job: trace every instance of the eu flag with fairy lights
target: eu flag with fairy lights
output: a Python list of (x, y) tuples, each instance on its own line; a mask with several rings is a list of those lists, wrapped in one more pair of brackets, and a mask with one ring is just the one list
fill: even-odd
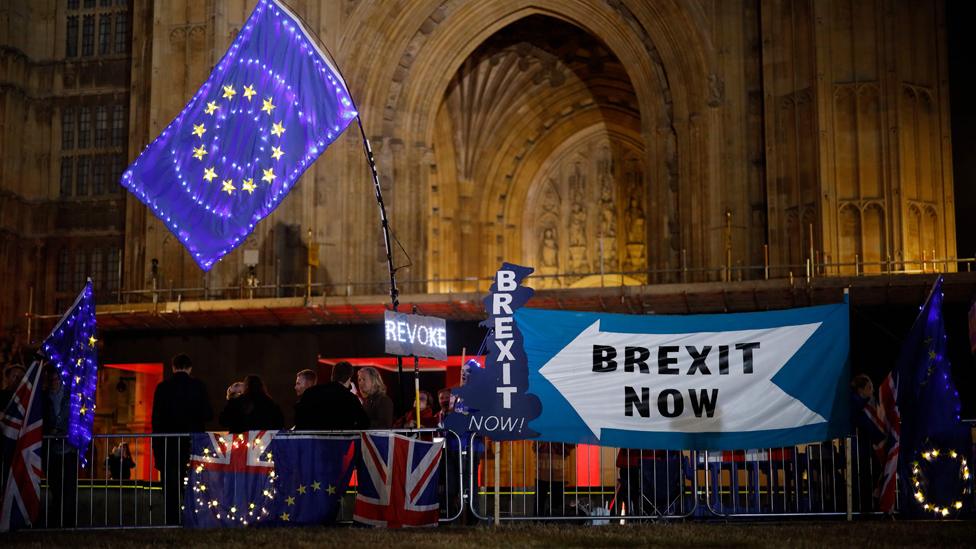
[(202, 270), (209, 270), (214, 263), (244, 241), (258, 223), (273, 211), (295, 185), (299, 177), (342, 132), (357, 115), (345, 85), (338, 72), (299, 19), (277, 0), (261, 0), (215, 69), (182, 111), (124, 172), (120, 183), (147, 205), (183, 243)]
[(41, 353), (56, 367), (70, 401), (70, 413), (68, 424), (67, 442), (79, 451), (83, 464), (87, 462), (85, 456), (92, 437), (98, 364), (96, 341), (96, 309), (91, 278), (84, 289), (41, 345)]

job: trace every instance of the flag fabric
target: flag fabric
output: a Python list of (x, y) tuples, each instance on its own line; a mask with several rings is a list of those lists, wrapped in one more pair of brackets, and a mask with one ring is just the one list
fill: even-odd
[(896, 491), (900, 492), (902, 504), (900, 511), (916, 510), (913, 503), (917, 496), (910, 483), (912, 464), (925, 449), (949, 448), (961, 450), (965, 434), (960, 419), (961, 402), (952, 381), (947, 342), (942, 310), (943, 300), (943, 278), (939, 276), (904, 342), (896, 366), (879, 388), (879, 409), (886, 432), (885, 455), (881, 488), (881, 510), (888, 513), (895, 511)]
[(70, 411), (68, 421), (67, 443), (77, 449), (83, 466), (87, 464), (87, 450), (92, 438), (98, 367), (96, 329), (96, 308), (91, 278), (84, 288), (41, 345), (40, 352), (55, 366), (70, 397)]
[(183, 516), (183, 525), (188, 528), (237, 527), (259, 525), (281, 526), (325, 524), (335, 521), (342, 497), (348, 487), (354, 461), (356, 436), (299, 435), (285, 432), (265, 431), (252, 431), (240, 434), (208, 433), (194, 434)]
[(229, 48), (206, 81), (178, 115), (123, 173), (121, 184), (152, 209), (185, 246), (203, 271), (244, 241), (260, 220), (271, 214), (297, 182), (298, 178), (339, 135), (357, 115), (342, 77), (299, 18), (278, 0), (260, 0)]
[(4, 463), (9, 464), (9, 469), (3, 470), (6, 476), (0, 509), (0, 533), (32, 525), (37, 520), (40, 507), (40, 478), (42, 474), (41, 455), (43, 432), (43, 409), (39, 386), (41, 371), (41, 363), (35, 362), (29, 369), (1, 417)]
[(183, 525), (188, 528), (239, 527), (258, 523), (271, 515), (271, 505), (274, 499), (275, 469), (269, 447), (277, 431), (251, 431), (243, 434), (232, 434), (216, 432), (197, 433), (192, 436), (190, 464), (184, 500)]
[(339, 512), (342, 498), (348, 488), (355, 461), (357, 435), (335, 436), (304, 434), (282, 433), (272, 443), (272, 452), (276, 468), (275, 495), (272, 512), (267, 522), (277, 526), (330, 524), (335, 522)]
[(354, 514), (355, 521), (373, 526), (391, 528), (437, 526), (440, 514), (438, 491), (439, 466), (443, 449), (443, 441), (427, 442), (394, 434), (363, 432), (361, 436), (361, 448), (358, 475), (359, 484)]

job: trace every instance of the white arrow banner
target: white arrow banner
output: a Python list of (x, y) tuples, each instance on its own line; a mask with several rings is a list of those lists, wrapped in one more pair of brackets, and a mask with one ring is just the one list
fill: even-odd
[(822, 322), (736, 331), (663, 334), (602, 332), (598, 319), (543, 365), (538, 371), (571, 405), (598, 439), (603, 429), (697, 433), (756, 431), (793, 428), (826, 422), (825, 418), (782, 390), (772, 379), (820, 327)]

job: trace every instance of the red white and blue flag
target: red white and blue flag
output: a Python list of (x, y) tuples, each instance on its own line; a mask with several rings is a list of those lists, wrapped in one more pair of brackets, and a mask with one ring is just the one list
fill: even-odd
[(901, 420), (897, 402), (898, 391), (896, 373), (892, 372), (886, 378), (879, 388), (879, 404), (877, 408), (878, 421), (885, 438), (875, 445), (875, 450), (882, 465), (882, 472), (880, 490), (880, 510), (885, 513), (893, 513), (896, 504), (897, 480), (897, 469), (900, 452), (900, 442)]
[(427, 442), (398, 435), (363, 432), (361, 436), (361, 460), (358, 467), (359, 484), (353, 520), (373, 526), (391, 528), (437, 526), (440, 513), (438, 490), (439, 467), (444, 442)]
[(0, 418), (4, 462), (11, 464), (5, 481), (0, 510), (0, 533), (32, 525), (38, 516), (40, 505), (41, 449), (43, 433), (43, 412), (38, 387), (42, 366), (36, 361), (29, 369)]

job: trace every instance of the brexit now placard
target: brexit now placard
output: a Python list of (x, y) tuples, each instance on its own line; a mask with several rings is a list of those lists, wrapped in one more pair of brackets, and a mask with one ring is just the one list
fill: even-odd
[[(676, 316), (604, 314), (522, 308), (512, 309), (512, 331), (519, 337), (495, 342), (502, 362), (489, 363), (478, 387), (482, 405), (468, 413), (466, 429), (499, 439), (520, 438), (514, 429), (540, 440), (652, 449), (730, 449), (784, 446), (831, 439), (849, 433), (848, 396), (849, 366), (849, 305), (841, 304), (756, 313)], [(537, 399), (540, 404), (523, 423), (518, 415), (517, 397)], [(485, 421), (494, 415), (507, 421)], [(497, 387), (487, 387), (489, 381), (496, 381)], [(525, 378), (527, 384), (511, 383)]]

